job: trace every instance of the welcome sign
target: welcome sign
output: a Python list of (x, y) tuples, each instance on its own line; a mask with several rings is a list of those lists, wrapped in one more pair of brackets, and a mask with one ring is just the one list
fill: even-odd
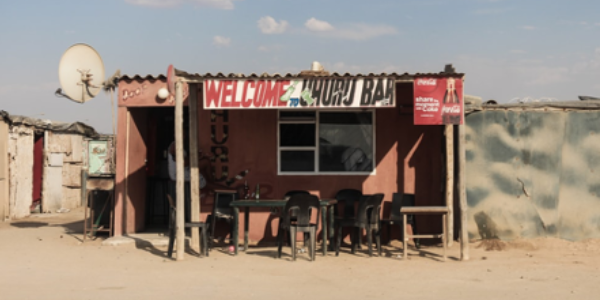
[(204, 81), (203, 89), (204, 109), (266, 109), (270, 108), (283, 109), (347, 108), (395, 107), (395, 78), (391, 77), (359, 78), (320, 78), (302, 78), (282, 80), (278, 79), (256, 80), (249, 79), (239, 80), (225, 80), (213, 79)]

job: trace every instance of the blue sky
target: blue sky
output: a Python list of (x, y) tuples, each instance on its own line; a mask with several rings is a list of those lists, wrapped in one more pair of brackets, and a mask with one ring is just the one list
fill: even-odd
[(64, 51), (73, 43), (88, 43), (103, 56), (107, 77), (119, 68), (123, 74), (165, 74), (168, 65), (191, 72), (277, 73), (296, 72), (309, 68), (312, 61), (318, 61), (329, 71), (358, 73), (373, 72), (440, 72), (445, 64), (452, 63), (458, 72), (466, 73), (465, 93), (505, 102), (524, 97), (574, 100), (579, 95), (600, 96), (600, 0), (545, 1), (539, 0), (372, 0), (368, 1), (346, 0), (158, 0), (14, 1), (0, 0), (0, 110), (40, 118), (64, 121), (83, 121), (106, 133), (111, 132), (110, 97), (103, 93), (83, 105), (53, 95), (58, 86), (58, 63)]

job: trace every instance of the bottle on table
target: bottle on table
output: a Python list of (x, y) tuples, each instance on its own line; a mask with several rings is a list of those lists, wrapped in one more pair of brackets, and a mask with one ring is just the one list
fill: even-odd
[(244, 199), (248, 199), (250, 198), (250, 194), (248, 185), (247, 181), (245, 181), (244, 188)]
[(256, 190), (255, 199), (258, 201), (260, 198), (260, 187), (258, 183), (256, 186)]

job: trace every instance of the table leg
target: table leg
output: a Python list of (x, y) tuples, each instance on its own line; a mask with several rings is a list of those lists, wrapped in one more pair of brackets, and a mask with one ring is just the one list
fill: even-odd
[(243, 251), (247, 252), (248, 248), (249, 227), (249, 207), (247, 207), (246, 206), (244, 214), (245, 212), (244, 227), (244, 249)]
[(327, 231), (328, 227), (327, 218), (327, 206), (323, 206), (322, 208), (321, 206), (322, 226), (322, 238), (323, 248), (322, 246), (323, 255), (326, 256), (327, 254), (327, 246), (328, 236)]
[(407, 223), (407, 216), (404, 212), (402, 215), (403, 215), (403, 259), (406, 260), (407, 258), (408, 239), (407, 235), (407, 227), (406, 229)]
[(233, 207), (234, 215), (234, 223), (232, 236), (232, 240), (234, 248), (234, 255), (238, 255), (238, 248), (239, 228), (239, 208), (237, 207)]
[(335, 235), (334, 232), (334, 212), (335, 210), (333, 206), (329, 206), (328, 208), (329, 218), (327, 225), (328, 225), (330, 242), (330, 248), (333, 252), (334, 248), (333, 250), (335, 244), (333, 239)]
[(447, 241), (447, 228), (446, 224), (447, 220), (447, 215), (445, 212), (443, 215), (442, 213), (443, 225), (443, 232), (442, 236), (443, 250), (443, 260), (446, 261), (446, 257)]

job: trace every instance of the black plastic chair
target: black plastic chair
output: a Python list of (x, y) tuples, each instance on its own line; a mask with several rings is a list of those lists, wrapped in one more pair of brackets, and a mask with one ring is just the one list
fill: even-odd
[[(342, 189), (335, 195), (338, 205), (334, 205), (334, 214), (335, 218), (334, 221), (334, 225), (343, 220), (350, 220), (355, 218), (355, 203), (358, 203), (363, 195), (361, 191), (354, 189)], [(332, 231), (330, 243), (331, 246), (335, 245), (335, 235)], [(342, 205), (343, 209), (343, 213), (340, 217), (339, 209), (338, 204), (343, 204)], [(359, 240), (358, 246), (359, 249), (361, 244)]]
[[(176, 207), (173, 200), (170, 195), (167, 195), (168, 200), (170, 208), (169, 234), (168, 257), (172, 257), (176, 232)], [(205, 256), (209, 257), (209, 252), (207, 238), (207, 224), (204, 222), (186, 222), (184, 225), (185, 228), (199, 227), (201, 231), (200, 248), (200, 252), (203, 252)]]
[[(337, 192), (335, 197), (338, 203), (343, 203), (343, 213), (342, 218), (355, 218), (355, 203), (358, 202), (363, 195), (361, 191), (354, 189), (344, 189)], [(337, 210), (337, 206), (334, 206), (335, 210), (335, 215), (339, 217), (339, 213)]]
[(286, 192), (284, 196), (284, 199), (289, 198), (294, 195), (299, 194), (310, 195), (310, 192), (309, 192), (305, 190), (292, 190), (287, 192)]
[[(394, 193), (391, 205), (391, 209), (389, 217), (380, 221), (380, 228), (386, 225), (387, 229), (387, 240), (389, 245), (391, 241), (391, 234), (392, 226), (398, 226), (400, 229), (401, 234), (402, 232), (402, 226), (403, 220), (400, 211), (401, 207), (411, 207), (415, 205), (415, 196), (412, 194), (408, 194)], [(414, 215), (407, 215), (407, 224), (410, 224), (412, 228), (414, 234), (416, 234), (416, 224)], [(419, 248), (419, 239), (415, 239), (415, 244), (416, 248)], [(403, 235), (401, 239), (403, 242)]]
[(237, 191), (215, 190), (213, 210), (211, 214), (207, 216), (207, 221), (210, 225), (210, 248), (212, 248), (215, 237), (216, 224), (218, 220), (224, 220), (229, 224), (230, 228), (230, 234), (233, 234), (233, 221), (235, 217), (233, 211), (232, 207), (230, 206), (231, 202), (237, 199), (238, 195)]
[[(286, 192), (284, 196), (284, 200), (288, 200), (292, 197), (291, 196), (299, 194), (307, 195), (311, 195), (310, 192), (309, 192), (305, 190), (292, 190), (287, 192)], [(296, 214), (293, 210), (290, 214), (290, 218), (291, 222), (296, 222), (297, 220)], [(306, 242), (308, 238), (308, 233), (305, 233), (304, 236), (305, 236), (304, 241)], [(309, 213), (309, 218), (310, 216), (310, 211)], [(292, 242), (290, 241), (289, 241), (290, 243)]]
[(353, 227), (355, 234), (352, 240), (351, 254), (355, 254), (355, 248), (360, 238), (360, 231), (364, 228), (367, 232), (368, 251), (370, 258), (372, 255), (372, 236), (374, 231), (378, 252), (381, 257), (381, 251), (382, 253), (380, 238), (379, 216), (384, 195), (382, 194), (377, 194), (373, 195), (365, 195), (361, 197), (356, 217), (351, 219), (340, 219), (336, 224), (337, 233), (336, 252), (336, 256), (338, 256), (340, 247), (343, 227)]
[[(284, 237), (286, 232), (289, 232), (291, 243), (292, 259), (296, 261), (296, 232), (304, 232), (309, 234), (309, 256), (313, 262), (316, 258), (316, 231), (318, 227), (319, 220), (318, 215), (320, 204), (319, 198), (310, 194), (299, 193), (291, 196), (282, 212), (278, 232), (278, 258), (281, 258)], [(311, 209), (317, 209), (317, 218), (315, 223), (310, 223)], [(296, 216), (296, 221), (291, 221), (291, 213), (294, 212)]]

